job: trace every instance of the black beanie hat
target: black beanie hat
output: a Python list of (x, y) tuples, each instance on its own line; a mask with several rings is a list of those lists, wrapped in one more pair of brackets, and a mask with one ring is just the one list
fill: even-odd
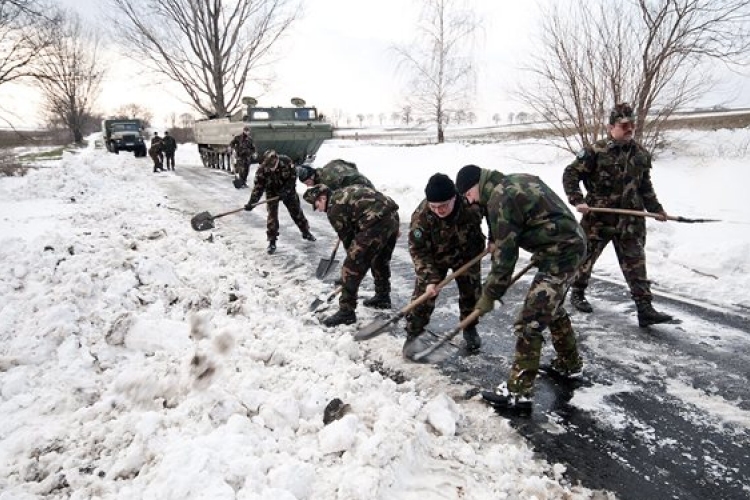
[(464, 194), (472, 187), (479, 182), (481, 173), (480, 167), (473, 165), (466, 165), (459, 170), (456, 179), (456, 188), (460, 194)]
[(446, 175), (441, 173), (437, 173), (430, 178), (425, 189), (426, 198), (428, 202), (444, 202), (449, 200), (457, 194), (455, 185), (451, 179)]

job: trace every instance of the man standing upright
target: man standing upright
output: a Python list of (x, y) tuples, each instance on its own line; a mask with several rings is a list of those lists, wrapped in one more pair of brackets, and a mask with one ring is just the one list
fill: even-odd
[(356, 311), (359, 287), (367, 271), (371, 271), (375, 287), (375, 296), (380, 302), (380, 306), (390, 306), (390, 263), (399, 233), (398, 205), (390, 198), (377, 190), (361, 185), (354, 185), (333, 191), (325, 185), (319, 184), (307, 190), (302, 197), (318, 211), (325, 212), (332, 226), (337, 233), (347, 252), (346, 258), (342, 266), (342, 289), (337, 312), (324, 320), (323, 324), (329, 327), (356, 322)]
[(475, 307), (482, 316), (491, 311), (495, 301), (502, 298), (510, 285), (520, 248), (530, 252), (532, 261), (538, 270), (532, 281), (522, 308), (517, 316), (513, 327), (516, 337), (515, 355), (507, 382), (500, 384), (494, 393), (483, 393), (483, 397), (492, 404), (499, 407), (527, 410), (531, 408), (533, 386), (539, 370), (544, 329), (549, 328), (556, 355), (549, 368), (565, 378), (580, 377), (582, 365), (572, 324), (563, 304), (567, 290), (586, 249), (585, 236), (575, 217), (553, 190), (536, 176), (525, 174), (504, 174), (498, 171), (482, 169), (475, 165), (467, 165), (457, 173), (456, 188), (472, 203), (477, 203), (486, 210), (494, 246), (491, 269), (485, 281), (482, 294)]
[(256, 154), (256, 148), (250, 134), (250, 126), (245, 126), (241, 134), (234, 137), (230, 144), (236, 155), (236, 161), (235, 168), (238, 176), (234, 183), (236, 188), (246, 188), (250, 165)]
[(177, 144), (174, 138), (170, 135), (169, 131), (165, 131), (164, 136), (162, 140), (162, 146), (165, 158), (166, 169), (174, 171), (175, 169), (175, 165), (174, 160), (175, 156), (175, 152), (177, 148)]
[(341, 159), (330, 161), (330, 162), (318, 169), (304, 165), (297, 167), (298, 177), (301, 182), (309, 187), (318, 184), (323, 184), (333, 191), (343, 187), (354, 185), (363, 185), (371, 188), (375, 188), (368, 178), (359, 172), (355, 164)]
[[(631, 295), (636, 304), (639, 326), (643, 327), (672, 321), (673, 317), (655, 310), (652, 305), (652, 295), (647, 275), (645, 253), (646, 226), (644, 217), (591, 212), (590, 207), (638, 210), (659, 214), (658, 220), (667, 221), (667, 215), (656, 196), (650, 176), (651, 166), (651, 155), (639, 144), (633, 140), (634, 128), (633, 110), (627, 103), (620, 103), (611, 110), (608, 127), (609, 137), (581, 150), (574, 161), (564, 169), (563, 186), (569, 202), (583, 215), (581, 222), (588, 238), (587, 254), (579, 269), (572, 286), (571, 302), (575, 308), (583, 312), (592, 312), (593, 308), (586, 298), (585, 293), (595, 263), (609, 242), (613, 243), (620, 267), (629, 286)], [(582, 182), (586, 190), (585, 198), (579, 186)]]
[[(249, 200), (245, 207), (248, 211), (252, 210), (265, 191), (267, 200), (278, 196), (286, 207), (293, 220), (300, 230), (304, 239), (310, 241), (316, 241), (309, 228), (309, 224), (302, 210), (299, 197), (296, 191), (296, 171), (289, 157), (277, 154), (275, 150), (269, 150), (265, 154), (263, 162), (257, 169), (254, 182), (254, 186)], [(276, 250), (276, 242), (279, 232), (279, 225), (278, 214), (279, 200), (267, 202), (267, 231), (268, 245), (267, 252), (272, 255)]]
[[(430, 299), (412, 310), (406, 317), (407, 338), (403, 348), (403, 355), (409, 360), (423, 347), (417, 339), (424, 331), (435, 308), (436, 298), (440, 290), (435, 287), (446, 277), (449, 270), (456, 270), (482, 252), (487, 243), (481, 227), (483, 215), (479, 206), (469, 204), (465, 198), (458, 195), (454, 183), (447, 175), (439, 173), (430, 177), (425, 189), (425, 198), (412, 214), (409, 235), (409, 250), (414, 264), (416, 277), (412, 300), (416, 299), (426, 292), (430, 293)], [(459, 307), (461, 320), (471, 314), (481, 294), (481, 263), (477, 263), (455, 279), (459, 292)], [(463, 331), (467, 351), (475, 352), (482, 346), (475, 322)]]

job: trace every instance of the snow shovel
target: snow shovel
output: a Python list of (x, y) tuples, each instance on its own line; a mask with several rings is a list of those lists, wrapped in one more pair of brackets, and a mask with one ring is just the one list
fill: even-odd
[[(416, 307), (429, 300), (430, 296), (427, 292), (425, 292), (388, 319), (381, 320), (377, 320), (373, 322), (356, 332), (353, 336), (356, 341), (367, 340), (373, 338), (382, 332), (386, 327), (397, 322)], [(490, 250), (487, 247), (483, 252), (476, 256), (457, 270), (442, 280), (435, 288), (440, 290), (454, 279), (462, 274), (488, 254)]]
[(325, 303), (330, 303), (338, 293), (340, 293), (342, 289), (342, 285), (338, 285), (325, 299), (316, 298), (310, 306), (310, 311), (315, 312), (319, 307)]
[[(234, 210), (218, 214), (213, 216), (207, 211), (196, 214), (191, 220), (191, 225), (194, 230), (201, 231), (209, 230), (214, 228), (214, 221), (215, 219), (229, 215), (243, 211), (246, 208), (242, 207)], [(272, 198), (257, 202), (252, 206), (255, 206), (280, 199), (277, 197)]]
[[(597, 213), (607, 213), (623, 215), (658, 218), (659, 214), (652, 213), (644, 211), (625, 209), (607, 208), (589, 207), (589, 211)], [(700, 223), (723, 222), (717, 219), (687, 218), (679, 216), (667, 216), (666, 219), (673, 221), (687, 223)]]
[[(436, 342), (423, 350), (417, 353), (413, 357), (414, 361), (419, 361), (426, 360), (429, 362), (433, 362), (427, 357), (452, 340), (456, 335), (467, 327), (480, 316), (480, 310), (474, 310), (470, 315), (465, 318), (452, 330), (446, 334), (442, 335)], [(530, 269), (534, 266), (534, 262), (532, 261), (514, 275), (511, 280), (510, 284), (514, 283), (519, 279)]]
[(336, 243), (329, 259), (324, 258), (320, 261), (316, 271), (316, 278), (321, 279), (325, 278), (328, 274), (328, 273), (340, 262), (334, 259), (341, 241), (339, 237)]

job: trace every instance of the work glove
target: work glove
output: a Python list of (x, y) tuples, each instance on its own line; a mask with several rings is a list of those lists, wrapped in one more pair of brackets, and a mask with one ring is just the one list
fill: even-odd
[(244, 207), (245, 210), (248, 211), (252, 211), (255, 206), (255, 204), (248, 202)]
[(485, 294), (482, 294), (480, 298), (475, 305), (474, 309), (480, 311), (481, 315), (484, 315), (488, 313), (493, 310), (494, 306), (495, 299), (491, 298)]

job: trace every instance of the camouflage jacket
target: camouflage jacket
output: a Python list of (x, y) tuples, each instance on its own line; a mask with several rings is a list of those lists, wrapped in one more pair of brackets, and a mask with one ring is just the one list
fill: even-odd
[(164, 152), (170, 154), (175, 152), (177, 148), (177, 144), (175, 138), (170, 135), (166, 135), (162, 140), (162, 147)]
[[(569, 202), (574, 205), (585, 203), (592, 207), (616, 208), (648, 211), (656, 213), (664, 211), (655, 194), (650, 175), (651, 165), (651, 155), (641, 146), (633, 141), (621, 146), (612, 140), (603, 139), (580, 151), (575, 160), (565, 168), (563, 175), (563, 186)], [(640, 236), (645, 233), (645, 219), (641, 217), (589, 213), (584, 216), (584, 221), (596, 231), (608, 231), (613, 234)], [(585, 198), (580, 187), (581, 182), (586, 190)]]
[(328, 202), (327, 217), (347, 250), (357, 234), (378, 224), (384, 216), (398, 211), (399, 207), (392, 199), (377, 190), (361, 185), (355, 185), (342, 188), (332, 192)]
[(151, 152), (160, 153), (163, 151), (163, 142), (162, 138), (158, 136), (154, 136), (151, 140), (149, 151)]
[(316, 169), (315, 176), (315, 184), (324, 184), (334, 191), (343, 187), (354, 185), (363, 185), (374, 189), (374, 186), (369, 179), (360, 173), (357, 169), (355, 164), (341, 160), (333, 160), (320, 169)]
[(251, 136), (241, 133), (233, 138), (233, 139), (230, 143), (230, 147), (234, 149), (235, 152), (238, 157), (251, 157), (256, 151), (254, 143)]
[(533, 260), (541, 272), (557, 274), (575, 270), (587, 246), (583, 230), (563, 200), (548, 186), (536, 176), (525, 174), (503, 174), (497, 171), (483, 169), (479, 181), (480, 198), (479, 203), (487, 208), (489, 222), (495, 245), (491, 269), (484, 286), (484, 292), (491, 298), (500, 299), (508, 288), (518, 256), (520, 248), (530, 252)]
[(447, 218), (440, 218), (430, 210), (427, 200), (423, 200), (412, 215), (409, 236), (409, 249), (418, 277), (428, 283), (436, 284), (443, 278), (439, 271), (463, 264), (483, 251), (486, 240), (481, 228), (482, 210), (478, 205), (470, 205), (463, 196), (457, 197), (454, 211)]
[(296, 192), (296, 170), (288, 156), (280, 155), (276, 168), (263, 164), (258, 167), (255, 176), (253, 190), (250, 197), (249, 203), (253, 204), (259, 201), (265, 191), (267, 199), (276, 196), (284, 197)]

